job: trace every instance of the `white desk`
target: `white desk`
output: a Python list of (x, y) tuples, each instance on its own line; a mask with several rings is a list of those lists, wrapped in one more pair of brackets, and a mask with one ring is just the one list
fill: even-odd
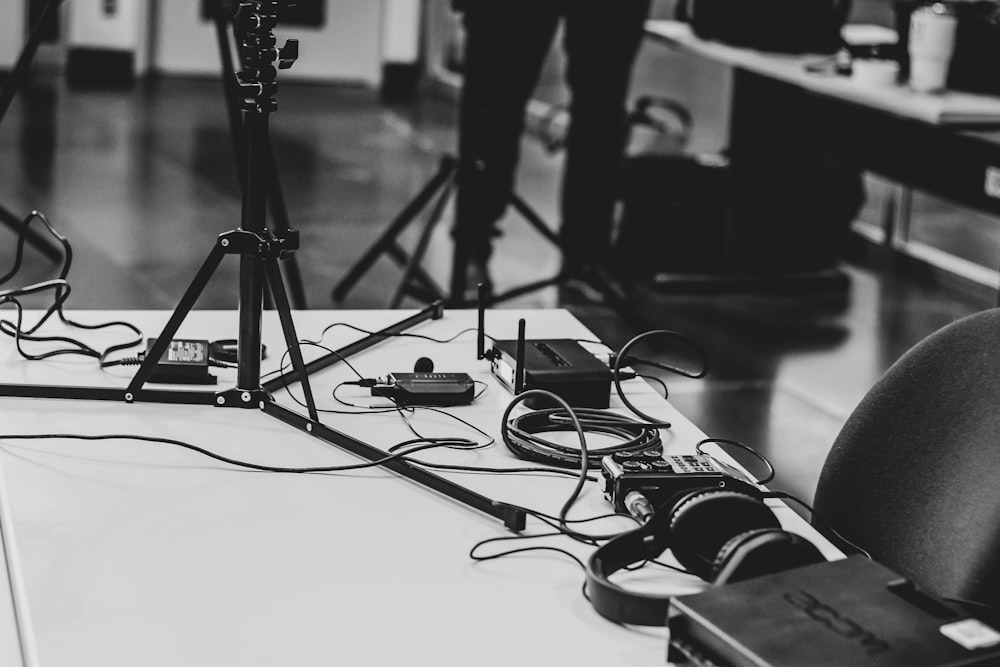
[[(316, 475), (272, 474), (234, 469), (179, 448), (126, 440), (109, 442), (0, 440), (0, 486), (21, 609), (29, 622), (22, 624), (29, 667), (124, 667), (250, 665), (509, 665), (514, 664), (663, 665), (666, 631), (620, 627), (601, 619), (581, 594), (583, 572), (565, 557), (542, 552), (475, 564), (467, 552), (480, 539), (509, 534), (499, 522), (382, 470)], [(144, 433), (181, 439), (238, 458), (278, 465), (326, 465), (358, 461), (257, 411), (209, 407), (0, 398), (0, 432)], [(487, 362), (476, 362), (474, 334), (446, 346), (410, 339), (391, 340), (351, 359), (367, 377), (409, 369), (420, 355), (434, 359), (437, 371), (466, 371), (491, 386), (484, 397), (453, 412), (495, 435), (509, 395), (489, 377)], [(576, 482), (568, 477), (455, 474), (449, 476), (491, 497), (556, 513)], [(9, 342), (0, 347), (0, 372), (5, 382), (128, 384), (86, 360), (22, 362)], [(526, 315), (530, 337), (594, 337), (566, 311), (490, 311), (486, 330), (497, 337), (515, 337), (517, 317)], [(667, 452), (689, 451), (703, 434), (639, 380), (625, 384), (635, 404), (675, 423), (664, 436)], [(323, 416), (327, 424), (383, 448), (412, 436), (397, 415)], [(300, 338), (316, 338), (324, 326), (337, 320), (376, 329), (402, 319), (402, 312), (307, 311), (294, 315)], [(180, 336), (222, 338), (235, 335), (235, 313), (195, 311), (188, 317)], [(520, 465), (500, 442), (486, 451), (427, 453), (427, 459), (476, 465)], [(167, 312), (93, 312), (72, 314), (85, 323), (123, 317), (155, 336)], [(452, 311), (413, 330), (443, 338), (475, 324), (474, 312)], [(351, 374), (341, 363), (312, 377), (319, 407), (334, 407), (329, 390)], [(426, 434), (473, 434), (433, 412), (414, 417), (414, 426)], [(594, 516), (609, 510), (596, 485), (590, 483), (572, 516)], [(264, 339), (271, 353), (264, 370), (274, 369), (283, 346), (273, 313), (265, 313)], [(8, 649), (16, 635), (0, 585), (0, 653)], [(656, 579), (680, 593), (699, 590), (701, 582), (657, 571)], [(335, 348), (360, 336), (340, 327), (323, 340)], [(816, 536), (792, 511), (777, 508), (788, 527)], [(585, 557), (588, 550), (562, 538), (552, 541)], [(355, 387), (358, 401), (370, 401)]]
[[(807, 66), (822, 60), (825, 56), (767, 53), (700, 39), (693, 34), (688, 24), (666, 20), (650, 20), (646, 25), (647, 35), (670, 46), (731, 67), (735, 67), (796, 86), (808, 91), (908, 118), (933, 124), (952, 123), (997, 125), (1000, 121), (1000, 98), (954, 91), (938, 95), (915, 93), (905, 85), (875, 86), (860, 84), (849, 77), (809, 73)], [(883, 43), (894, 41), (892, 31), (884, 31), (876, 41)], [(846, 26), (845, 36), (850, 42), (850, 26)], [(871, 38), (864, 34), (862, 40)], [(853, 26), (859, 28), (874, 26)]]

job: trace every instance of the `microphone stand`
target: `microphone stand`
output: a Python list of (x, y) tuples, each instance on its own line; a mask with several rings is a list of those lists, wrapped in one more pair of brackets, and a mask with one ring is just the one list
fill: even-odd
[[(289, 0), (242, 0), (236, 13), (235, 24), (243, 68), (237, 79), (245, 123), (246, 175), (240, 228), (221, 234), (126, 389), (121, 388), (0, 384), (0, 396), (79, 399), (186, 404), (257, 409), (323, 441), (339, 447), (500, 520), (513, 532), (525, 529), (526, 512), (495, 501), (402, 458), (391, 458), (390, 454), (320, 422), (308, 375), (427, 319), (442, 317), (441, 303), (437, 303), (340, 351), (327, 354), (306, 365), (302, 357), (278, 260), (298, 248), (299, 240), (297, 230), (279, 229), (277, 235), (266, 227), (270, 156), (269, 115), (276, 110), (277, 72), (273, 64), (276, 60), (280, 69), (291, 67), (298, 55), (297, 42), (291, 39), (279, 50), (272, 30), (277, 24), (278, 6)], [(240, 256), (237, 379), (235, 387), (217, 392), (145, 388), (147, 383), (177, 331), (226, 254)], [(269, 287), (293, 369), (261, 385), (261, 330), (264, 289)], [(308, 414), (304, 415), (277, 403), (269, 392), (300, 382)]]
[[(9, 78), (0, 93), (0, 124), (1, 124), (17, 92), (25, 81), (32, 61), (41, 41), (45, 23), (50, 13), (61, 4), (64, 0), (49, 0), (40, 13), (21, 52)], [(51, 260), (58, 261), (62, 256), (62, 250), (52, 240), (29, 227), (23, 228), (22, 219), (0, 203), (0, 221), (3, 225), (24, 235), (27, 241)]]

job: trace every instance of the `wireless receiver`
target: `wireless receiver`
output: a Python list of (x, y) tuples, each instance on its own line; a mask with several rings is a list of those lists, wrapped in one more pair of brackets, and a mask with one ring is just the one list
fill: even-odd
[(469, 404), (474, 400), (474, 381), (467, 373), (413, 372), (411, 373), (391, 373), (370, 388), (371, 395), (389, 398), (398, 405), (437, 406), (453, 406)]
[[(490, 351), (485, 350), (485, 290), (481, 284), (478, 303), (478, 340), (477, 359), (490, 359), (492, 373), (508, 390), (517, 395), (527, 390), (536, 389), (546, 390), (557, 395), (574, 407), (608, 408), (610, 403), (612, 373), (608, 366), (573, 339), (539, 339), (527, 340), (525, 336), (525, 320), (519, 320), (518, 336), (517, 340), (495, 340)], [(526, 405), (531, 408), (550, 407), (543, 398), (525, 400)]]

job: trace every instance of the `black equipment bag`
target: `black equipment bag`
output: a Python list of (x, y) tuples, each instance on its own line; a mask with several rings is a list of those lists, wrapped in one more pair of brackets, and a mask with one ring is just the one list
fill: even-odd
[[(657, 96), (643, 96), (637, 100), (629, 115), (630, 145), (620, 171), (618, 196), (620, 204), (612, 260), (617, 272), (639, 279), (650, 279), (663, 272), (700, 273), (721, 273), (728, 215), (729, 181), (728, 158), (723, 154), (708, 153), (694, 154), (686, 150), (693, 123), (689, 110), (677, 101)], [(655, 140), (647, 139), (650, 132)]]
[[(726, 275), (783, 275), (834, 269), (845, 247), (848, 231), (864, 200), (860, 171), (851, 157), (850, 143), (809, 96), (797, 95), (789, 103), (786, 115), (752, 117), (743, 121), (760, 132), (751, 132), (751, 139), (764, 147), (746, 147), (745, 138), (722, 153), (692, 153), (684, 150), (692, 119), (675, 101), (666, 106), (681, 120), (682, 131), (657, 128), (666, 134), (681, 135), (664, 150), (634, 149), (625, 156), (620, 174), (618, 223), (612, 257), (613, 266), (621, 273), (642, 280), (671, 274)], [(645, 107), (665, 108), (662, 100), (641, 99), (631, 128), (649, 124), (641, 121)]]
[(690, 24), (694, 33), (702, 39), (718, 41), (729, 45), (773, 52), (792, 53), (833, 53), (842, 46), (841, 31), (851, 7), (851, 0), (678, 0), (676, 7), (676, 18)]
[(621, 172), (620, 199), (621, 203), (619, 223), (613, 254), (614, 265), (619, 273), (638, 279), (651, 279), (662, 273), (717, 274), (726, 272), (724, 256), (729, 186), (728, 160), (722, 154), (698, 154), (676, 153), (635, 155), (625, 159)]

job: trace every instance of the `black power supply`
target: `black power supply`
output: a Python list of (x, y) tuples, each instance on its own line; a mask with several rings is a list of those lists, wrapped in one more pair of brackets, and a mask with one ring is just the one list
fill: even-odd
[[(161, 357), (148, 381), (156, 383), (185, 384), (198, 384), (205, 385), (217, 383), (217, 378), (209, 372), (210, 358), (208, 340), (182, 339), (173, 339)], [(151, 337), (147, 342), (146, 354), (148, 355), (157, 339)]]

